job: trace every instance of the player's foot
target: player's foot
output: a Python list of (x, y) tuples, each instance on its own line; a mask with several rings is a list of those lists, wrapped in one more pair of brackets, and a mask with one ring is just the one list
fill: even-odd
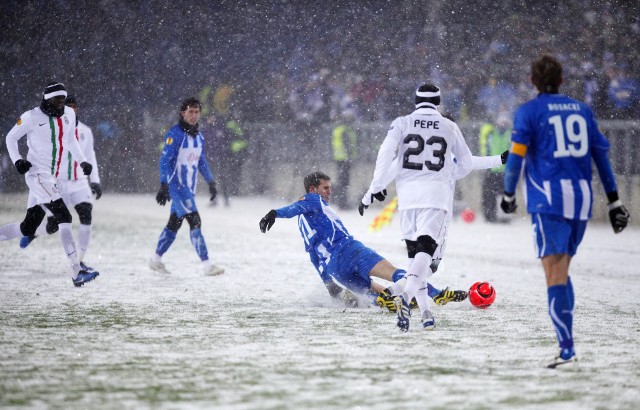
[(383, 309), (387, 309), (391, 312), (396, 312), (396, 306), (395, 308), (394, 298), (391, 294), (389, 287), (380, 292), (377, 296), (375, 301), (378, 306)]
[(431, 330), (435, 329), (436, 323), (435, 325), (435, 320), (431, 311), (429, 310), (428, 310), (423, 312), (421, 318), (424, 330)]
[(163, 262), (159, 261), (154, 261), (152, 258), (149, 262), (149, 267), (153, 270), (160, 273), (166, 274), (170, 274), (170, 273), (166, 268)]
[(448, 287), (443, 290), (437, 295), (432, 298), (435, 304), (440, 306), (445, 305), (449, 302), (459, 302), (463, 301), (467, 299), (468, 295), (466, 291), (458, 290), (451, 290), (450, 291)]
[(95, 271), (95, 269), (94, 268), (87, 265), (84, 262), (80, 261), (80, 266), (81, 270), (90, 271)]
[(20, 240), (20, 248), (24, 249), (25, 248), (37, 237), (32, 235), (33, 236), (23, 236)]
[(394, 303), (396, 308), (397, 314), (397, 325), (402, 332), (406, 332), (409, 330), (411, 311), (409, 305), (405, 301), (403, 297), (399, 295), (394, 298)]
[(80, 287), (84, 285), (84, 284), (93, 280), (99, 275), (99, 272), (95, 271), (91, 271), (91, 272), (83, 270), (81, 270), (76, 277), (72, 279), (73, 283), (76, 287)]
[(224, 268), (219, 267), (215, 265), (211, 264), (205, 268), (205, 275), (208, 276), (215, 276), (220, 275), (224, 273)]
[(576, 364), (578, 360), (577, 356), (576, 356), (574, 348), (565, 349), (560, 349), (558, 354), (554, 358), (552, 361), (547, 364), (547, 368), (551, 368), (554, 369), (558, 366), (565, 366), (572, 363)]

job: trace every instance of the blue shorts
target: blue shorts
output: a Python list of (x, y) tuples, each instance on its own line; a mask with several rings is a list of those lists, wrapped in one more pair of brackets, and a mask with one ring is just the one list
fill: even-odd
[(587, 226), (587, 221), (566, 219), (563, 216), (550, 214), (534, 213), (532, 219), (534, 242), (538, 258), (556, 254), (567, 254), (571, 256), (575, 255), (578, 247), (582, 240)]
[(180, 218), (189, 213), (197, 212), (194, 193), (187, 187), (183, 185), (177, 184), (176, 185), (170, 184), (170, 188), (169, 188), (171, 200), (171, 213), (175, 213)]
[(343, 246), (338, 252), (333, 254), (325, 270), (331, 277), (351, 291), (357, 293), (363, 293), (369, 290), (371, 286), (371, 280), (369, 273), (374, 266), (379, 262), (384, 259), (373, 250), (365, 246), (360, 242), (356, 240), (352, 240)]

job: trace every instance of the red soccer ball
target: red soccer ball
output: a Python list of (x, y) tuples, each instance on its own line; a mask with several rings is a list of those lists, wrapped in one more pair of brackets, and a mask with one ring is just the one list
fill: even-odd
[(477, 308), (484, 309), (492, 305), (495, 300), (496, 296), (496, 292), (494, 287), (488, 282), (476, 282), (470, 287), (468, 297), (471, 304)]
[(462, 211), (460, 215), (463, 221), (467, 223), (472, 223), (475, 219), (476, 215), (474, 211), (470, 208), (467, 208)]

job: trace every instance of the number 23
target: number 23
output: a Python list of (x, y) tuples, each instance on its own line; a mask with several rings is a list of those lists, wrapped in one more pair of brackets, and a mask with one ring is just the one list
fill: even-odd
[(430, 171), (438, 172), (444, 167), (445, 161), (445, 156), (447, 148), (447, 142), (443, 137), (437, 136), (432, 136), (425, 141), (419, 134), (409, 134), (404, 138), (403, 143), (408, 144), (415, 141), (417, 143), (417, 147), (410, 147), (406, 149), (403, 158), (403, 168), (415, 170), (423, 170), (423, 164), (418, 162), (412, 162), (409, 157), (415, 155), (419, 155), (425, 150), (425, 144), (430, 147), (437, 144), (441, 147), (432, 150), (432, 155), (439, 160), (437, 163), (430, 161), (424, 161), (424, 163)]

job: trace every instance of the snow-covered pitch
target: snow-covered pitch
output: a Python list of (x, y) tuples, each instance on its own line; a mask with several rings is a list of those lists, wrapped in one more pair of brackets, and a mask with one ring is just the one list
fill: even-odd
[[(259, 233), (258, 222), (268, 211), (297, 199), (236, 198), (230, 208), (208, 206), (206, 196), (199, 197), (204, 233), (212, 260), (227, 270), (220, 277), (204, 277), (185, 225), (164, 260), (171, 275), (152, 272), (146, 265), (168, 216), (168, 208), (156, 205), (153, 195), (106, 195), (95, 203), (93, 242), (84, 262), (100, 270), (99, 278), (79, 289), (72, 285), (58, 235), (36, 239), (25, 251), (19, 248), (18, 240), (0, 242), (0, 408), (97, 408), (348, 409), (501, 408), (554, 409), (637, 408), (640, 398), (640, 229), (634, 226), (615, 236), (608, 224), (591, 223), (571, 269), (576, 297), (574, 329), (579, 365), (570, 369), (547, 369), (543, 366), (556, 352), (556, 341), (548, 314), (543, 270), (534, 255), (530, 223), (522, 214), (510, 225), (489, 225), (478, 218), (471, 225), (454, 219), (445, 259), (433, 279), (435, 285), (467, 289), (474, 281), (487, 280), (495, 286), (498, 299), (487, 310), (474, 309), (467, 301), (434, 308), (437, 330), (424, 333), (415, 314), (408, 334), (398, 332), (395, 316), (376, 307), (349, 309), (333, 304), (307, 257), (295, 220), (278, 219), (268, 234)], [(380, 208), (377, 204), (361, 218), (356, 211), (337, 211), (352, 234), (398, 266), (405, 267), (406, 257), (396, 219), (379, 233), (368, 233), (368, 225)], [(0, 195), (0, 224), (19, 221), (23, 218), (26, 195)]]

